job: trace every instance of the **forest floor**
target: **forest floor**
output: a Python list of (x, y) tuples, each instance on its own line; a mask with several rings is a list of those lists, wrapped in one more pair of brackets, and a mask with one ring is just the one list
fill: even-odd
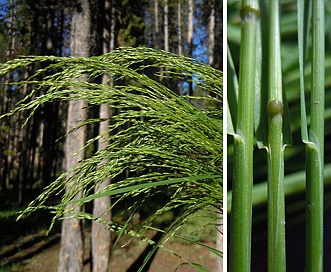
[[(0, 198), (5, 199), (0, 205), (0, 272), (13, 272), (17, 271), (28, 272), (53, 272), (57, 271), (58, 258), (59, 252), (61, 223), (57, 222), (54, 227), (49, 236), (44, 235), (51, 222), (52, 215), (47, 211), (38, 211), (28, 216), (24, 216), (18, 221), (16, 221), (17, 213), (21, 208), (11, 205), (11, 201), (5, 198), (11, 195), (7, 193), (5, 195), (0, 192)], [(217, 271), (217, 256), (207, 248), (197, 244), (191, 243), (176, 237), (173, 237), (163, 244), (165, 249), (159, 249), (156, 254), (152, 262), (148, 271), (153, 272), (190, 272), (199, 271), (186, 263), (190, 262), (198, 264), (206, 268), (212, 272)], [(135, 238), (123, 235), (116, 247), (112, 255), (110, 264), (112, 272), (127, 272), (131, 265), (137, 260), (148, 245), (147, 243)], [(215, 225), (211, 224), (201, 232), (201, 228), (199, 224), (208, 225), (208, 222), (198, 219), (188, 223), (180, 235), (193, 237), (204, 245), (215, 248), (216, 232)], [(86, 224), (85, 241), (84, 272), (91, 271), (90, 252), (90, 233), (89, 226)], [(155, 233), (151, 231), (146, 235), (150, 238), (154, 237)], [(130, 272), (136, 272), (131, 268)]]
[[(207, 249), (196, 244), (184, 243), (176, 239), (172, 239), (165, 244), (166, 248), (182, 257), (182, 259), (169, 252), (162, 250), (158, 251), (148, 271), (153, 272), (192, 272), (199, 270), (185, 263), (184, 259), (188, 261), (200, 264), (210, 271), (216, 271), (216, 256)], [(59, 232), (48, 238), (44, 238), (41, 242), (45, 242), (45, 247), (41, 250), (35, 249), (31, 245), (28, 250), (27, 258), (17, 258), (19, 261), (14, 261), (11, 265), (0, 268), (0, 271), (30, 271), (32, 272), (57, 271), (58, 255), (60, 243)], [(123, 237), (113, 255), (111, 259), (111, 272), (126, 272), (131, 265), (140, 255), (146, 247), (146, 243), (139, 240), (132, 240), (129, 242), (130, 237)], [(85, 239), (85, 252), (87, 253), (84, 259), (84, 272), (91, 271), (90, 266), (89, 251), (90, 253), (89, 233), (87, 233)], [(209, 246), (215, 246), (211, 238), (206, 241), (202, 241)], [(26, 250), (23, 250), (18, 253), (24, 255)], [(28, 235), (24, 240), (28, 240)], [(47, 244), (47, 239), (51, 241)], [(5, 257), (0, 263), (5, 260)]]
[[(57, 271), (57, 267), (60, 243), (60, 224), (56, 224), (49, 237), (44, 235), (49, 225), (51, 216), (46, 212), (36, 213), (16, 221), (16, 214), (13, 212), (5, 212), (2, 209), (0, 221), (0, 272), (24, 271), (39, 272), (48, 272)], [(186, 263), (190, 262), (198, 264), (206, 268), (212, 272), (217, 270), (217, 256), (207, 248), (200, 245), (188, 242), (176, 237), (173, 237), (162, 245), (167, 249), (159, 249), (156, 254), (151, 264), (149, 269), (143, 271), (158, 272), (193, 272), (199, 270)], [(139, 257), (149, 244), (131, 236), (123, 236), (118, 243), (112, 255), (110, 264), (112, 272), (127, 272), (130, 267)], [(215, 249), (215, 241), (216, 233), (215, 226), (203, 231), (200, 237), (194, 237), (200, 242)], [(90, 254), (90, 233), (88, 225), (85, 234), (85, 241), (84, 272), (91, 271)], [(185, 231), (184, 236), (191, 235), (196, 235), (197, 222), (194, 221), (191, 226), (190, 223)], [(146, 235), (152, 239), (156, 233), (151, 231)], [(137, 270), (131, 268), (130, 272), (134, 272)]]

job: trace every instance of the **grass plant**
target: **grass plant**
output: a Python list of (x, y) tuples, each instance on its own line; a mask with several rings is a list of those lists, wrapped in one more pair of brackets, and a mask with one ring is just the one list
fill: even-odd
[[(176, 218), (164, 232), (163, 239), (153, 247), (155, 251), (169, 235), (173, 236), (197, 211), (212, 210), (215, 217), (222, 217), (223, 198), (222, 185), (222, 83), (222, 72), (195, 60), (167, 52), (144, 48), (122, 48), (105, 55), (87, 58), (72, 57), (68, 58), (52, 57), (23, 57), (0, 65), (0, 75), (22, 69), (26, 69), (38, 63), (44, 63), (46, 67), (37, 71), (29, 78), (12, 83), (14, 87), (31, 86), (31, 92), (9, 114), (24, 111), (30, 112), (30, 118), (41, 104), (58, 100), (83, 99), (90, 105), (108, 104), (119, 113), (108, 119), (110, 125), (106, 134), (100, 135), (88, 141), (83, 149), (72, 152), (82, 152), (99, 139), (108, 140), (111, 144), (82, 161), (73, 169), (61, 175), (35, 200), (30, 204), (23, 214), (28, 214), (39, 209), (47, 209), (55, 214), (53, 220), (62, 219), (65, 213), (72, 217), (84, 218), (101, 221), (86, 212), (80, 214), (65, 210), (68, 203), (78, 207), (100, 197), (113, 196), (113, 203), (110, 209), (116, 209), (117, 205), (130, 202), (129, 210), (136, 211), (151, 199), (157, 200), (159, 196), (165, 196), (166, 201), (158, 208), (153, 210), (153, 215), (139, 230), (133, 231), (127, 227), (134, 214), (129, 215), (126, 223), (119, 225), (114, 222), (105, 222), (111, 230), (119, 233), (119, 237), (126, 233), (139, 237), (144, 237), (144, 232), (150, 228), (159, 215), (176, 210)], [(197, 97), (180, 96), (163, 84), (156, 80), (159, 76), (157, 72), (167, 68), (167, 82), (177, 84), (181, 81), (193, 80), (193, 84), (200, 90), (201, 95)], [(108, 178), (116, 181), (97, 194), (93, 189)], [(94, 79), (106, 73), (114, 85), (95, 83)], [(81, 122), (77, 127), (103, 122), (103, 119), (88, 119)], [(57, 205), (49, 204), (49, 197), (61, 194), (61, 201)], [(85, 74), (89, 79), (83, 82), (75, 80)], [(73, 200), (80, 191), (84, 191), (84, 196), (77, 200)], [(71, 183), (70, 190), (65, 191), (66, 181)], [(191, 264), (200, 270), (205, 271), (199, 264)], [(212, 252), (222, 256), (218, 250), (209, 248)], [(43, 94), (39, 95), (41, 89), (46, 90)], [(127, 179), (124, 173), (129, 173)]]

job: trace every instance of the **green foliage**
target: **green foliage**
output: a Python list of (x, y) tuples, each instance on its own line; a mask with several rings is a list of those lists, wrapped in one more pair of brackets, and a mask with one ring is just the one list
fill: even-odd
[[(157, 216), (171, 210), (180, 212), (172, 226), (174, 231), (185, 222), (188, 217), (198, 211), (213, 207), (222, 213), (223, 202), (222, 185), (222, 96), (222, 72), (212, 68), (198, 61), (166, 52), (143, 48), (122, 48), (105, 55), (87, 58), (33, 57), (23, 57), (0, 65), (1, 75), (39, 63), (45, 63), (46, 67), (37, 71), (33, 76), (21, 82), (14, 82), (15, 86), (22, 87), (25, 83), (35, 88), (8, 115), (21, 111), (29, 111), (31, 116), (42, 103), (60, 100), (83, 99), (90, 105), (106, 104), (118, 113), (109, 118), (110, 123), (108, 133), (89, 140), (84, 148), (73, 152), (81, 152), (99, 139), (109, 140), (110, 145), (82, 161), (73, 169), (63, 174), (46, 189), (22, 214), (30, 213), (38, 209), (48, 209), (55, 213), (54, 220), (62, 217), (68, 203), (82, 205), (102, 196), (115, 196), (111, 209), (126, 202), (131, 203), (130, 209), (135, 210), (150, 199), (157, 199), (161, 195), (167, 195), (167, 201), (158, 209), (154, 210), (154, 214), (141, 231), (150, 226)], [(181, 81), (193, 80), (196, 87), (205, 95), (198, 97), (180, 96), (153, 78), (159, 78), (157, 73), (162, 67), (168, 70), (164, 81), (177, 84)], [(99, 193), (94, 193), (93, 187), (98, 187), (106, 178), (111, 178), (114, 182)], [(109, 75), (114, 84), (110, 85), (96, 83), (95, 78), (105, 74)], [(59, 205), (47, 205), (49, 198), (58, 194), (63, 195)], [(81, 122), (77, 127), (104, 122), (100, 119), (88, 119)], [(72, 201), (76, 194), (81, 191), (85, 192), (82, 200)], [(98, 220), (88, 213), (70, 215)], [(113, 230), (127, 232), (125, 223), (124, 228), (114, 225)], [(86, 74), (89, 80), (82, 82), (76, 79)], [(35, 96), (39, 89), (47, 89), (41, 96)], [(65, 192), (65, 186), (70, 182), (70, 190)], [(209, 105), (201, 109), (194, 105)], [(124, 173), (129, 173), (129, 178), (124, 178)], [(169, 227), (164, 236), (171, 232)], [(104, 222), (111, 226), (113, 222)], [(40, 80), (39, 75), (46, 75)]]
[(14, 217), (16, 217), (19, 210), (20, 209), (14, 209), (10, 210), (2, 210), (0, 213), (0, 221), (2, 221), (2, 220)]

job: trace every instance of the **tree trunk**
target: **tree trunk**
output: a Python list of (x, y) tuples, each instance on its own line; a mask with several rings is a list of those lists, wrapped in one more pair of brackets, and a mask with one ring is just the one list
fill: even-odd
[[(20, 205), (23, 203), (24, 189), (26, 186), (28, 174), (27, 167), (27, 163), (28, 157), (27, 159), (28, 147), (28, 137), (27, 137), (29, 129), (30, 124), (27, 124), (24, 128), (20, 127), (20, 125), (17, 126), (18, 146), (17, 158), (18, 166), (17, 178), (18, 192), (18, 204)], [(25, 112), (21, 112), (20, 115), (20, 120), (18, 124), (22, 124), (27, 118), (27, 113)], [(22, 94), (24, 98), (27, 94), (27, 87), (25, 84), (22, 90)], [(28, 78), (27, 77), (28, 74), (26, 70), (24, 73), (24, 78)]]
[[(216, 249), (223, 252), (224, 249), (223, 244), (223, 219), (218, 219), (217, 223), (218, 227), (216, 231), (217, 231), (216, 236)], [(218, 257), (216, 261), (216, 271), (222, 272), (223, 270), (223, 258)]]
[[(9, 129), (12, 123), (11, 121), (12, 117), (4, 117), (0, 122), (0, 155), (0, 176), (2, 191), (10, 187), (10, 167), (12, 160), (12, 155), (9, 154), (12, 152), (7, 152), (10, 150), (11, 138), (12, 131)], [(14, 17), (15, 13), (14, 7), (15, 7), (13, 0), (10, 0), (9, 3), (10, 7), (8, 19), (7, 23), (8, 35), (8, 47), (6, 51), (6, 60), (10, 60), (14, 55), (15, 45)], [(1, 103), (0, 113), (1, 115), (9, 111), (11, 99), (10, 98), (9, 85), (3, 84), (3, 92), (0, 92), (2, 97), (0, 97)], [(11, 77), (8, 73), (1, 79), (1, 83), (7, 83), (11, 81)]]
[(169, 1), (165, 0), (164, 5), (164, 49), (165, 51), (169, 51), (169, 34), (168, 17), (168, 2)]
[(178, 13), (177, 17), (178, 21), (178, 30), (177, 34), (178, 38), (178, 54), (181, 55), (182, 55), (183, 51), (182, 46), (182, 19), (181, 15), (182, 11), (181, 3), (182, 2), (178, 1), (177, 11)]
[(187, 35), (188, 51), (189, 57), (192, 57), (193, 53), (193, 34), (194, 28), (193, 30), (194, 25), (193, 18), (194, 20), (193, 0), (189, 0), (189, 5), (188, 10), (189, 8), (188, 19), (188, 31)]
[[(92, 224), (91, 238), (92, 256), (92, 272), (105, 272), (109, 271), (109, 266), (111, 242), (111, 232), (105, 228), (105, 224), (99, 222), (93, 221)], [(102, 12), (102, 33), (99, 34), (103, 37), (102, 42), (102, 53), (106, 53), (114, 49), (114, 37), (115, 23), (114, 14), (115, 9), (111, 4), (110, 0), (99, 1)], [(106, 221), (111, 220), (111, 212), (109, 209), (111, 205), (111, 201), (110, 197), (103, 197), (94, 200), (93, 213), (93, 217), (99, 217)], [(109, 123), (108, 121), (100, 122), (99, 129), (99, 135), (105, 135), (105, 139), (98, 139), (98, 150), (101, 150), (105, 148), (109, 145), (108, 136), (107, 132)], [(110, 117), (111, 113), (108, 104), (102, 104), (100, 108), (99, 116), (101, 119)], [(98, 188), (95, 188), (95, 192), (101, 191), (111, 183), (110, 179), (105, 179)], [(101, 82), (104, 84), (109, 80), (109, 76), (104, 75)], [(105, 159), (101, 164), (109, 162)]]
[(160, 48), (159, 30), (159, 5), (158, 0), (154, 0), (154, 21), (155, 37), (155, 48), (158, 49)]
[[(61, 242), (58, 271), (80, 272), (83, 268), (83, 244), (82, 225), (80, 220), (76, 219), (68, 219), (63, 221), (62, 225)], [(91, 14), (89, 0), (79, 0), (75, 5), (72, 15), (72, 23), (70, 45), (71, 56), (89, 57), (90, 53), (90, 42)], [(84, 159), (84, 155), (81, 151), (74, 157), (72, 157), (73, 153), (78, 151), (85, 143), (86, 139), (86, 129), (83, 127), (67, 136), (65, 146), (65, 169), (66, 171), (75, 167), (80, 160)], [(79, 120), (85, 120), (87, 115), (85, 110), (86, 102), (82, 100), (77, 101), (70, 101), (68, 106), (67, 131), (69, 131), (78, 125)], [(68, 191), (71, 185), (68, 182), (66, 190)], [(80, 198), (83, 193), (79, 193), (75, 198)], [(78, 208), (75, 208), (74, 212), (79, 212)], [(77, 80), (87, 80), (83, 77)], [(73, 207), (66, 207), (69, 209)]]
[[(193, 12), (193, 0), (189, 0), (189, 5), (188, 24), (188, 31), (187, 35), (188, 49), (188, 53), (189, 57), (193, 57), (193, 33), (194, 29), (193, 28), (194, 24), (193, 19), (194, 19)], [(191, 82), (189, 82), (189, 95), (192, 96), (193, 94), (193, 83)]]
[[(109, 264), (110, 257), (111, 239), (111, 232), (105, 228), (106, 224), (99, 222), (93, 221), (92, 224), (91, 242), (92, 248), (92, 272), (107, 272)], [(94, 200), (93, 212), (93, 216), (96, 217), (101, 218), (106, 221), (111, 221), (111, 210), (109, 210), (111, 205), (111, 201), (110, 197), (102, 197)], [(100, 110), (100, 118), (109, 118), (110, 114), (109, 107), (108, 105), (101, 105)], [(110, 179), (107, 179), (102, 182), (98, 188), (94, 188), (96, 193), (101, 191), (110, 184)], [(101, 135), (107, 131), (109, 122), (105, 121), (100, 123), (99, 132)], [(102, 139), (98, 140), (98, 149), (100, 150), (104, 148), (109, 145), (109, 141)], [(108, 161), (106, 158), (101, 164), (107, 163)]]
[(215, 5), (214, 1), (212, 1), (211, 6), (211, 10), (209, 18), (209, 27), (208, 25), (209, 31), (209, 64), (210, 66), (214, 66), (214, 58), (215, 40)]
[[(183, 54), (182, 36), (182, 10), (181, 1), (179, 0), (178, 2), (177, 11), (178, 29), (177, 28), (178, 44), (178, 54), (181, 55)], [(181, 80), (178, 85), (178, 93), (181, 95), (183, 91), (183, 83)]]
[(215, 36), (215, 44), (214, 49), (215, 47), (214, 56), (213, 67), (220, 70), (223, 70), (223, 49), (222, 51), (223, 45), (223, 2), (219, 0), (213, 0), (214, 4), (215, 16), (215, 30), (214, 28)]
[[(55, 103), (46, 103), (43, 107), (43, 121), (44, 123), (42, 137), (43, 135), (42, 142), (41, 156), (42, 162), (42, 174), (41, 172), (42, 187), (45, 187), (50, 184), (52, 175), (54, 157), (54, 146), (56, 134), (54, 129), (57, 121), (57, 114), (54, 110), (55, 106)], [(55, 32), (53, 30), (54, 20), (54, 14), (55, 10), (52, 11), (48, 11), (45, 17), (45, 21), (44, 40), (44, 48), (43, 53), (47, 55), (54, 55), (56, 50), (53, 45), (57, 43), (53, 40), (54, 36), (50, 34)]]

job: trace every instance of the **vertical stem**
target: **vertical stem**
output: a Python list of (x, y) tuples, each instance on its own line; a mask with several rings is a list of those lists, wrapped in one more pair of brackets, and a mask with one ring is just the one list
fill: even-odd
[(306, 215), (307, 213), (306, 239), (307, 243), (306, 248), (306, 271), (323, 271), (323, 193), (324, 149), (324, 60), (325, 56), (324, 39), (324, 1), (320, 0), (313, 1), (312, 22), (312, 70), (311, 103), (310, 110), (311, 114), (310, 133), (310, 141), (315, 144), (307, 146), (307, 168)]
[(234, 140), (235, 149), (234, 154), (234, 166), (233, 189), (230, 237), (230, 271), (250, 271), (251, 247), (252, 200), (253, 168), (253, 149), (254, 127), (254, 102), (255, 80), (256, 48), (256, 41), (257, 25), (260, 14), (257, 1), (243, 1), (241, 11), (242, 22), (241, 33), (240, 65), (238, 103), (238, 114), (236, 132)]
[(268, 103), (269, 124), (268, 135), (269, 146), (268, 151), (268, 271), (286, 271), (285, 238), (285, 214), (284, 191), (284, 169), (283, 148), (282, 123), (283, 103), (277, 100), (273, 100)]
[(270, 4), (269, 42), (268, 87), (268, 101), (267, 110), (269, 118), (268, 127), (268, 217), (268, 271), (286, 271), (285, 238), (285, 214), (284, 191), (284, 166), (283, 147), (284, 149), (282, 128), (283, 124), (283, 111), (282, 82), (281, 59), (281, 49), (279, 14), (279, 0), (272, 0)]

